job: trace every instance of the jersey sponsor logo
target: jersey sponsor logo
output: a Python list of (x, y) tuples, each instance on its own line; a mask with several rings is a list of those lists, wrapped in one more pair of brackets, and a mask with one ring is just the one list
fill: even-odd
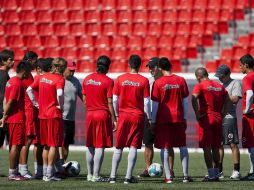
[(140, 83), (139, 82), (135, 82), (127, 80), (126, 80), (122, 82), (122, 86), (138, 86), (136, 87), (140, 86)]
[(91, 85), (100, 86), (101, 84), (101, 82), (100, 81), (96, 81), (92, 79), (91, 79), (87, 81), (86, 84), (87, 85)]
[(211, 86), (209, 86), (207, 87), (208, 91), (222, 91), (222, 88), (218, 88)]
[(169, 84), (165, 84), (163, 87), (163, 88), (165, 91), (168, 90), (173, 89), (177, 89), (181, 87), (177, 84), (175, 85)]
[(40, 82), (50, 84), (54, 83), (53, 82), (53, 81), (45, 78), (41, 78), (40, 81)]

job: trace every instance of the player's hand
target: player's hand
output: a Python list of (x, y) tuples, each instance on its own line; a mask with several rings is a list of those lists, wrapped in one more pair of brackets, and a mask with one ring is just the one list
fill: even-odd
[(117, 131), (117, 121), (114, 121), (113, 124), (113, 132)]
[(3, 117), (0, 121), (0, 128), (3, 128), (4, 126), (4, 121)]

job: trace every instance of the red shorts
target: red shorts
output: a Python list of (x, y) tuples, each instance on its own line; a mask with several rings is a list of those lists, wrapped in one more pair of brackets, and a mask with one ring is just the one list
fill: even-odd
[[(34, 138), (37, 134), (36, 128), (38, 125), (38, 121), (36, 124), (36, 114), (35, 110), (31, 109), (32, 110), (25, 110), (25, 117), (26, 135), (28, 137), (32, 137)], [(38, 114), (37, 117), (38, 119)]]
[(40, 143), (40, 119), (38, 118), (36, 118), (36, 135), (32, 142), (33, 145), (39, 145)]
[(197, 124), (198, 133), (199, 137), (199, 147), (204, 148), (217, 148), (221, 147), (222, 133), (222, 118), (213, 116), (212, 115), (208, 115), (206, 116), (201, 118), (200, 120)]
[(247, 115), (243, 115), (242, 124), (242, 144), (243, 148), (249, 148), (254, 147), (254, 114), (251, 114)]
[(53, 118), (51, 119), (41, 119), (40, 122), (40, 137), (41, 145), (46, 145), (50, 147), (59, 147), (63, 146), (64, 142), (64, 135), (63, 120), (60, 118)]
[(133, 115), (126, 113), (120, 113), (118, 123), (116, 134), (116, 148), (133, 147), (140, 149), (142, 145), (142, 142), (144, 130), (144, 117), (142, 116)]
[(112, 123), (111, 116), (109, 112), (105, 110), (98, 110), (94, 111), (88, 111), (86, 117), (86, 130), (85, 134), (86, 138), (86, 146), (89, 147), (101, 148), (112, 147), (113, 143), (113, 138)]
[(172, 123), (158, 124), (155, 129), (155, 144), (154, 142), (155, 147), (161, 149), (165, 148), (180, 147), (186, 146), (186, 136), (185, 132), (186, 126), (184, 122), (180, 122), (178, 123)]
[(11, 147), (13, 145), (24, 145), (25, 143), (25, 127), (23, 123), (7, 123), (8, 128), (9, 142), (9, 146)]

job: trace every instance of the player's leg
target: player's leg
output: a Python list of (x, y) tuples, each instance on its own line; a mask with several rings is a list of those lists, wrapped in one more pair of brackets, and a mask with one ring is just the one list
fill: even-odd
[(230, 178), (232, 179), (239, 180), (241, 176), (240, 175), (240, 152), (238, 147), (237, 144), (231, 144), (230, 147), (232, 151), (232, 158), (234, 166), (234, 168), (232, 174)]
[(58, 149), (58, 148), (54, 146), (50, 146), (49, 148), (48, 155), (48, 160), (47, 171), (46, 178), (47, 176), (46, 182), (47, 180), (47, 179), (51, 179), (53, 176), (54, 175), (53, 170), (54, 166), (57, 153)]
[(203, 148), (204, 154), (204, 158), (205, 162), (208, 172), (208, 177), (211, 179), (215, 177), (213, 166), (213, 158), (212, 149), (209, 147), (205, 147), (207, 148)]
[(249, 173), (254, 175), (254, 147), (250, 147), (252, 148), (248, 148), (250, 163), (250, 169)]
[(219, 157), (220, 155), (219, 162), (219, 176), (220, 180), (222, 178), (224, 178), (223, 171), (223, 165), (224, 153), (224, 149), (223, 144), (219, 149)]
[(136, 163), (137, 157), (137, 148), (132, 146), (131, 145), (128, 156), (128, 161), (127, 172), (125, 178), (127, 179), (131, 179), (132, 177), (133, 170)]
[(29, 148), (32, 142), (33, 138), (31, 136), (27, 136), (26, 143), (24, 146), (23, 145), (20, 152), (19, 165), (19, 171), (21, 175), (29, 179), (33, 178), (32, 174), (28, 171), (28, 167), (27, 162), (28, 160)]
[(91, 181), (92, 180), (93, 172), (94, 160), (95, 148), (91, 147), (87, 147), (86, 156), (87, 170), (88, 172), (87, 177), (87, 181)]
[(112, 165), (110, 177), (110, 183), (115, 183), (116, 181), (116, 175), (118, 167), (122, 157), (122, 150), (124, 149), (120, 148), (116, 148), (114, 151), (112, 161)]
[(47, 175), (47, 171), (48, 161), (49, 147), (45, 145), (43, 147), (42, 157), (43, 159), (43, 177), (44, 179)]
[(189, 166), (189, 156), (187, 147), (186, 146), (184, 147), (179, 147), (180, 151), (180, 156), (182, 167), (184, 177), (186, 177), (186, 180), (189, 176), (188, 170)]
[(97, 179), (100, 177), (100, 171), (101, 167), (104, 157), (104, 148), (95, 148), (94, 159), (93, 175), (94, 178)]
[(43, 176), (43, 161), (42, 157), (43, 147), (39, 144), (34, 144), (33, 154), (34, 156), (34, 161), (35, 177), (37, 179), (41, 179)]
[(10, 145), (9, 158), (9, 179), (17, 175), (18, 173), (18, 167), (17, 169), (18, 163), (20, 152), (21, 146), (19, 145), (12, 145), (11, 147)]
[(174, 149), (173, 148), (168, 150), (169, 154), (169, 164), (170, 170), (171, 178), (174, 178), (175, 177), (174, 170), (174, 157), (175, 157), (174, 153)]
[[(166, 149), (161, 149), (160, 155), (162, 164), (164, 169), (165, 175), (165, 183), (172, 183), (172, 178), (170, 172), (169, 156), (169, 149), (165, 148)], [(171, 147), (170, 149), (172, 149)]]

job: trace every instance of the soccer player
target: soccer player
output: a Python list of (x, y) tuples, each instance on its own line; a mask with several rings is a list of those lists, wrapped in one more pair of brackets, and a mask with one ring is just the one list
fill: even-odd
[(169, 152), (172, 152), (173, 147), (179, 147), (181, 152), (180, 156), (183, 169), (183, 182), (188, 182), (192, 181), (188, 174), (188, 168), (189, 158), (188, 151), (186, 145), (186, 136), (185, 132), (187, 124), (186, 123), (187, 116), (188, 98), (189, 93), (187, 85), (185, 79), (181, 77), (171, 73), (172, 65), (169, 60), (165, 56), (159, 60), (158, 66), (161, 71), (163, 76), (158, 79), (154, 82), (152, 93), (152, 102), (153, 100), (152, 109), (152, 127), (155, 132), (155, 147), (161, 149), (161, 158), (165, 173), (166, 177), (165, 179), (165, 183), (172, 183), (173, 180), (171, 174), (169, 164)]
[(9, 163), (10, 161), (9, 170), (9, 175), (8, 179), (11, 180), (18, 181), (23, 180), (28, 179), (23, 177), (18, 173), (18, 169), (17, 167), (19, 163), (19, 159), (21, 147), (25, 144), (25, 121), (24, 104), (24, 100), (25, 92), (23, 88), (22, 79), (27, 78), (31, 70), (31, 68), (28, 62), (21, 62), (17, 65), (16, 70), (17, 74), (8, 81), (6, 85), (4, 110), (3, 117), (0, 123), (2, 126), (5, 122), (7, 124), (10, 150), (9, 153)]
[(64, 98), (63, 123), (64, 121), (64, 145), (60, 150), (60, 157), (62, 162), (66, 161), (68, 156), (69, 150), (69, 146), (70, 144), (74, 144), (75, 128), (75, 119), (76, 107), (77, 97), (79, 97), (83, 102), (82, 87), (79, 81), (74, 75), (76, 68), (76, 63), (71, 61), (69, 61), (66, 69), (65, 70), (63, 75), (65, 79)]
[(86, 158), (88, 173), (87, 177), (87, 181), (98, 182), (102, 182), (106, 180), (100, 176), (100, 171), (104, 156), (104, 149), (108, 147), (112, 147), (113, 141), (112, 142), (113, 134), (113, 123), (116, 124), (116, 119), (113, 107), (112, 100), (112, 92), (114, 84), (113, 80), (106, 76), (111, 62), (108, 56), (100, 56), (97, 61), (97, 66), (96, 73), (92, 73), (85, 78), (83, 82), (83, 99), (87, 110), (86, 117), (86, 145), (87, 147)]
[(53, 60), (51, 73), (46, 73), (40, 77), (40, 81), (36, 80), (27, 90), (29, 97), (34, 97), (33, 93), (33, 89), (39, 89), (39, 108), (40, 130), (40, 140), (43, 147), (43, 181), (57, 181), (61, 180), (53, 175), (53, 169), (58, 153), (58, 147), (61, 147), (63, 144), (63, 139), (64, 133), (62, 115), (63, 108), (64, 94), (63, 95), (65, 81), (62, 75), (66, 68), (67, 64), (66, 60), (62, 58), (57, 58)]
[[(25, 94), (25, 121), (26, 135), (25, 144), (21, 149), (19, 163), (19, 171), (22, 176), (29, 179), (32, 179), (33, 177), (30, 171), (28, 171), (28, 167), (27, 162), (28, 158), (29, 148), (32, 142), (36, 135), (36, 128), (38, 124), (38, 123), (34, 122), (36, 121), (36, 117), (35, 113), (36, 111), (32, 103), (27, 94), (26, 92)], [(38, 56), (35, 52), (29, 51), (24, 55), (23, 61), (27, 61), (30, 65), (32, 70), (34, 68), (34, 64), (36, 63)], [(22, 83), (25, 91), (32, 84), (34, 80), (32, 74), (30, 73), (28, 77), (28, 78), (22, 80)]]
[(113, 156), (112, 161), (112, 167), (109, 182), (114, 184), (116, 181), (116, 177), (117, 169), (119, 165), (122, 155), (122, 151), (124, 147), (129, 147), (128, 161), (127, 172), (125, 178), (124, 184), (135, 183), (137, 182), (137, 179), (132, 176), (132, 173), (136, 162), (137, 156), (137, 149), (141, 149), (145, 122), (150, 124), (149, 120), (151, 119), (151, 107), (150, 102), (149, 87), (149, 83), (148, 79), (137, 73), (141, 65), (141, 58), (137, 55), (130, 55), (129, 61), (130, 73), (123, 74), (116, 79), (113, 91), (113, 101), (114, 109), (118, 118), (118, 124), (116, 132), (116, 142)]
[(199, 147), (203, 148), (205, 161), (208, 171), (208, 176), (205, 177), (203, 181), (218, 181), (219, 167), (219, 148), (221, 147), (222, 131), (222, 119), (225, 115), (228, 99), (228, 93), (222, 85), (217, 82), (213, 81), (208, 78), (208, 74), (205, 68), (200, 67), (196, 69), (195, 74), (197, 80), (200, 84), (195, 85), (193, 90), (192, 97), (192, 105), (196, 116), (199, 139)]
[(242, 133), (242, 144), (243, 148), (248, 148), (250, 161), (250, 170), (248, 175), (243, 178), (243, 179), (248, 180), (254, 180), (254, 105), (253, 101), (254, 85), (254, 60), (252, 56), (248, 54), (246, 54), (240, 58), (240, 69), (243, 74), (247, 74), (243, 79), (242, 83), (243, 91), (243, 98), (242, 105), (243, 111), (242, 128), (243, 126)]
[(232, 174), (229, 178), (236, 180), (240, 180), (240, 154), (238, 146), (239, 142), (238, 133), (237, 122), (236, 111), (236, 107), (239, 100), (241, 99), (242, 95), (242, 89), (241, 84), (239, 81), (231, 79), (230, 74), (231, 74), (230, 69), (227, 65), (223, 64), (222, 63), (217, 69), (215, 76), (218, 77), (227, 91), (230, 99), (226, 116), (224, 117), (222, 122), (223, 132), (223, 138), (222, 140), (223, 144), (220, 149), (220, 153), (219, 172), (220, 172), (219, 177), (220, 179), (224, 177), (223, 174), (223, 164), (224, 150), (223, 145), (229, 145), (231, 149), (232, 153), (232, 157), (234, 165), (234, 168)]

